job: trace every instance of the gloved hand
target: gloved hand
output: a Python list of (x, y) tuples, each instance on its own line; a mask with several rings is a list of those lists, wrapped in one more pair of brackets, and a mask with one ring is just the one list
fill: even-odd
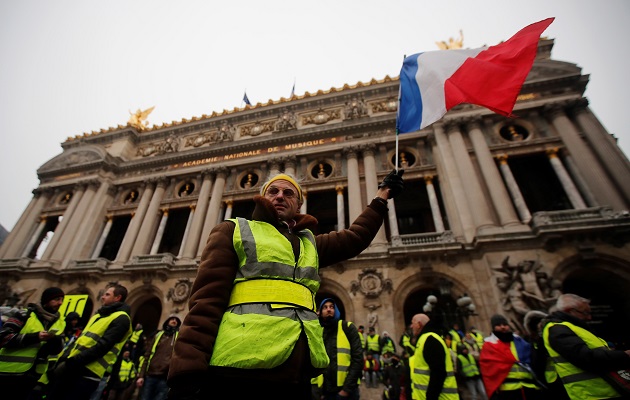
[(386, 187), (389, 188), (388, 198), (392, 199), (400, 194), (404, 188), (404, 182), (402, 178), (404, 172), (403, 168), (399, 170), (392, 170), (383, 180), (378, 186), (380, 188)]

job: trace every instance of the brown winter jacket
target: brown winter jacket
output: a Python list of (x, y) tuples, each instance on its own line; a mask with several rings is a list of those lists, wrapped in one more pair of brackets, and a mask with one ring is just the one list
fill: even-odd
[[(201, 256), (200, 264), (189, 301), (189, 311), (184, 320), (172, 356), (168, 379), (170, 387), (179, 387), (199, 380), (206, 372), (218, 376), (242, 377), (246, 383), (250, 377), (258, 379), (296, 383), (317, 375), (311, 364), (306, 336), (302, 334), (288, 360), (276, 368), (265, 370), (249, 370), (219, 367), (209, 367), (209, 363), (222, 317), (227, 308), (238, 267), (238, 258), (232, 242), (235, 225), (232, 221), (224, 221), (213, 228)], [(342, 231), (316, 235), (316, 245), (319, 257), (319, 267), (326, 267), (356, 256), (369, 246), (379, 229), (387, 212), (386, 202), (376, 198), (359, 216), (349, 228)], [(299, 251), (299, 238), (279, 223), (278, 215), (271, 202), (257, 194), (254, 198), (256, 205), (251, 219), (271, 223), (292, 242), (296, 259)], [(295, 218), (296, 224), (291, 230), (315, 229), (318, 221), (310, 215), (298, 214)]]

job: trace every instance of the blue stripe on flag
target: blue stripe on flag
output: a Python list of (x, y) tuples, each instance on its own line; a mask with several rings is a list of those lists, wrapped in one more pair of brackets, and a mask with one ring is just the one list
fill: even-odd
[(400, 83), (400, 100), (397, 118), (397, 129), (399, 133), (404, 133), (413, 132), (419, 130), (422, 122), (422, 96), (416, 78), (418, 71), (418, 56), (423, 53), (419, 53), (408, 57), (404, 60), (399, 79)]

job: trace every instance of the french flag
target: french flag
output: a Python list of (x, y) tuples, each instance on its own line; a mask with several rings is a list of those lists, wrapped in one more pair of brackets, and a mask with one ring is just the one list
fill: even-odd
[(448, 110), (461, 103), (469, 103), (485, 107), (501, 115), (510, 116), (519, 93), (536, 57), (540, 35), (553, 22), (554, 18), (548, 18), (523, 28), (508, 40), (495, 46), (472, 49), (442, 50), (419, 53), (405, 58), (400, 74), (399, 105), (397, 120), (397, 133), (406, 133), (420, 130), (439, 120)]

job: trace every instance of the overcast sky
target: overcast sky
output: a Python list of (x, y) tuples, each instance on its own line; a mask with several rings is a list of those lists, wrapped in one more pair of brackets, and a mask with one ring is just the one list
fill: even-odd
[(10, 231), (32, 198), (32, 190), (39, 185), (35, 170), (62, 151), (60, 144), (68, 137), (126, 124), (132, 111), (156, 106), (147, 119), (152, 126), (241, 106), (244, 90), (253, 104), (289, 97), (294, 81), (297, 95), (398, 75), (404, 55), (437, 49), (435, 42), (457, 38), (462, 29), (465, 48), (499, 44), (528, 24), (550, 17), (557, 17), (543, 35), (555, 39), (552, 58), (577, 64), (591, 78), (586, 91), (592, 110), (619, 142), (626, 155), (630, 154), (630, 138), (625, 117), (630, 83), (627, 25), (630, 18), (630, 1), (541, 0), (515, 1), (333, 0), (306, 1), (244, 0), (234, 1), (34, 0), (0, 0), (0, 185), (3, 194), (0, 209), (0, 224)]

